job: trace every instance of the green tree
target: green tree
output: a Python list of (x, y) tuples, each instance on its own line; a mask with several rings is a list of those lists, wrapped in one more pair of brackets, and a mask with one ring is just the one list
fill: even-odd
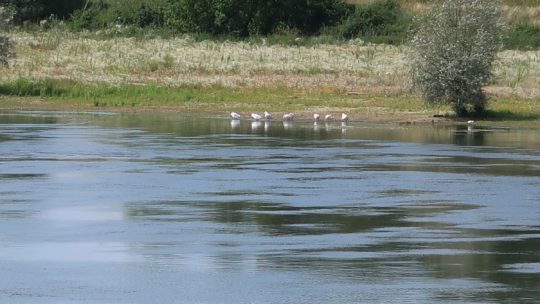
[(313, 34), (318, 32), (321, 27), (334, 25), (341, 21), (348, 7), (343, 0), (168, 0), (168, 5), (165, 11), (165, 21), (168, 26), (183, 32), (198, 32), (214, 34), (226, 34), (238, 36), (247, 36), (253, 34), (268, 35), (280, 28), (290, 28), (304, 34)]
[(13, 9), (15, 13), (14, 16), (14, 23), (19, 24), (25, 21), (37, 22), (46, 18), (52, 15), (56, 16), (58, 18), (64, 18), (69, 17), (72, 12), (79, 8), (81, 8), (86, 4), (86, 0), (0, 0), (0, 6), (9, 7)]
[(413, 81), (414, 85), (421, 90), (424, 101), (429, 104), (444, 103), (451, 103), (455, 112), (459, 116), (481, 113), (485, 108), (487, 99), (483, 89), (491, 75), (491, 68), (502, 42), (504, 26), (499, 2), (495, 0), (443, 0), (431, 6), (427, 13), (417, 20), (410, 42), (411, 52), (410, 63)]

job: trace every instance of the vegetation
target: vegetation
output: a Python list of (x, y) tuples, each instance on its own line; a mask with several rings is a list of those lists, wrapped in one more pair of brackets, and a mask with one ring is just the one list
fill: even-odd
[(168, 0), (165, 16), (166, 24), (170, 27), (184, 33), (195, 33), (200, 32), (218, 35), (228, 35), (245, 37), (251, 35), (265, 35), (284, 30), (293, 30), (306, 35), (317, 33), (322, 26), (336, 25), (351, 7), (339, 0), (300, 0), (278, 1), (250, 0)]
[(371, 41), (398, 44), (406, 40), (406, 32), (411, 22), (411, 16), (402, 9), (398, 1), (392, 0), (380, 0), (369, 4), (356, 6), (353, 12), (346, 17), (342, 23), (335, 27), (334, 32), (339, 36), (349, 39), (360, 37)]
[[(316, 110), (346, 110), (350, 113), (383, 116), (396, 112), (405, 113), (407, 117), (429, 115), (434, 112), (445, 112), (451, 109), (447, 104), (425, 110), (416, 93), (408, 91), (407, 57), (408, 47), (402, 44), (414, 16), (425, 9), (426, 3), (412, 0), (359, 0), (353, 5), (340, 1), (304, 0), (310, 5), (327, 8), (336, 3), (333, 17), (311, 28), (298, 26), (303, 22), (289, 20), (265, 27), (255, 21), (245, 22), (254, 9), (224, 23), (215, 14), (211, 16), (213, 29), (208, 32), (188, 33), (173, 5), (190, 3), (195, 7), (213, 2), (221, 11), (236, 1), (143, 0), (124, 1), (102, 0), (84, 0), (81, 7), (65, 18), (44, 16), (46, 21), (29, 24), (22, 22), (5, 37), (14, 42), (12, 49), (17, 56), (8, 58), (10, 69), (0, 69), (0, 96), (0, 102), (5, 108), (7, 100), (25, 100), (40, 108), (57, 105), (99, 107), (117, 107), (136, 110), (148, 107), (164, 107), (218, 111), (229, 109), (240, 111), (271, 109), (281, 111)], [(527, 106), (518, 108), (523, 118), (538, 112), (536, 101), (540, 99), (540, 52), (525, 42), (521, 48), (527, 51), (504, 51), (497, 54), (490, 80), (483, 89), (496, 103), (507, 100), (518, 101)], [(534, 9), (520, 9), (509, 29), (516, 33), (533, 31), (539, 22), (525, 16), (534, 16)], [(293, 20), (301, 20), (310, 12), (304, 11)], [(241, 10), (223, 10), (232, 16)], [(250, 1), (254, 6), (271, 1)], [(517, 27), (517, 20), (524, 20), (525, 26)], [(505, 44), (515, 43), (506, 35)]]
[(10, 49), (11, 45), (9, 38), (7, 35), (11, 20), (11, 12), (7, 8), (0, 6), (0, 65), (5, 67), (8, 63), (8, 58), (11, 53)]
[(524, 20), (523, 20), (511, 26), (504, 38), (504, 43), (506, 48), (509, 48), (525, 50), (530, 49), (536, 49), (540, 48), (540, 26), (536, 25)]
[[(407, 39), (407, 34), (413, 16), (425, 10), (430, 1), (420, 0), (276, 0), (271, 1), (255, 0), (135, 0), (128, 1), (107, 0), (0, 0), (0, 5), (4, 3), (16, 11), (15, 24), (31, 28), (31, 24), (40, 24), (40, 28), (60, 20), (66, 22), (72, 30), (78, 31), (83, 30), (106, 31), (110, 36), (117, 35), (131, 36), (148, 35), (172, 36), (182, 34), (215, 39), (256, 39), (262, 36), (271, 36), (273, 41), (290, 43), (297, 37), (319, 36), (326, 37), (327, 42), (335, 43), (350, 39), (361, 39), (368, 42), (392, 44), (403, 44)], [(505, 35), (505, 47), (509, 49), (537, 49), (540, 39), (540, 0), (503, 0), (504, 15), (510, 26)], [(121, 27), (122, 31), (110, 31)], [(286, 39), (278, 38), (283, 35)]]
[[(315, 95), (321, 92), (358, 96), (358, 106), (362, 105), (366, 98), (377, 96), (386, 98), (411, 97), (407, 91), (408, 76), (406, 67), (408, 48), (404, 46), (372, 45), (353, 40), (340, 44), (319, 43), (319, 38), (303, 39), (296, 45), (270, 44), (265, 37), (247, 41), (195, 40), (190, 35), (172, 38), (144, 37), (138, 39), (127, 37), (117, 37), (104, 39), (101, 32), (72, 32), (58, 28), (45, 31), (12, 31), (9, 40), (16, 41), (13, 50), (18, 56), (10, 59), (10, 69), (0, 70), (0, 83), (12, 83), (22, 80), (38, 82), (48, 79), (67, 82), (62, 86), (69, 91), (69, 84), (90, 85), (106, 83), (114, 87), (134, 86), (141, 87), (196, 87), (202, 90), (215, 87), (233, 90), (260, 88), (292, 90), (303, 96)], [(494, 99), (540, 100), (540, 50), (534, 51), (500, 51), (493, 67), (493, 76), (485, 90)]]
[(410, 43), (412, 52), (410, 64), (414, 83), (420, 90), (425, 101), (430, 104), (441, 103), (451, 103), (456, 113), (461, 116), (473, 113), (478, 114), (485, 110), (486, 96), (482, 90), (490, 78), (492, 65), (495, 59), (501, 43), (503, 24), (500, 8), (497, 3), (491, 0), (444, 0), (441, 5), (434, 5), (418, 23)]
[(0, 0), (0, 5), (11, 9), (15, 11), (14, 19), (15, 23), (20, 24), (26, 21), (29, 22), (38, 22), (47, 18), (53, 15), (59, 18), (68, 18), (75, 10), (83, 7), (86, 1), (84, 0)]

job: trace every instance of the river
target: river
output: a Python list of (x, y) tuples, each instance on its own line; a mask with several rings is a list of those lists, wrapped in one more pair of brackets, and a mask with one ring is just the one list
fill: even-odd
[(235, 121), (221, 118), (188, 115), (38, 112), (1, 113), (0, 118), (0, 303), (369, 303), (540, 303), (540, 133), (536, 130), (489, 127), (479, 123), (469, 131), (465, 125), (405, 125), (356, 122), (327, 124)]

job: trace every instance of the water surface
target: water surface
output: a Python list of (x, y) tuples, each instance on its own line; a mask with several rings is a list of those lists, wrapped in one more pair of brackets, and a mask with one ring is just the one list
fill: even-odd
[(375, 303), (398, 302), (423, 303), (539, 303), (540, 297), (540, 132), (477, 126), (473, 131), (463, 126), (423, 126), (361, 123), (331, 124), (231, 121), (225, 119), (183, 116), (88, 113), (21, 112), (0, 114), (0, 303)]

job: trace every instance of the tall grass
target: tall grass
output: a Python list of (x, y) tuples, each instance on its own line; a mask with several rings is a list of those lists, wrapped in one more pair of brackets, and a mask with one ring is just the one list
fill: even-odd
[[(290, 45), (268, 43), (271, 38), (256, 38), (246, 41), (197, 40), (189, 36), (173, 38), (140, 38), (118, 37), (104, 39), (97, 32), (82, 32), (78, 33), (57, 29), (41, 32), (30, 32), (18, 31), (10, 33), (10, 40), (15, 42), (14, 52), (18, 55), (9, 59), (9, 69), (0, 69), (0, 83), (13, 82), (19, 79), (30, 79), (38, 81), (49, 79), (88, 84), (107, 83), (113, 86), (136, 85), (223, 87), (232, 88), (268, 88), (285, 87), (295, 90), (316, 91), (353, 92), (369, 95), (399, 96), (408, 95), (408, 78), (405, 66), (408, 49), (404, 46), (372, 45), (354, 39), (345, 40), (338, 44), (328, 44), (315, 38), (309, 42), (293, 38)], [(506, 51), (499, 53), (494, 70), (494, 77), (487, 90), (498, 97), (513, 96), (528, 98), (540, 98), (540, 50)]]

